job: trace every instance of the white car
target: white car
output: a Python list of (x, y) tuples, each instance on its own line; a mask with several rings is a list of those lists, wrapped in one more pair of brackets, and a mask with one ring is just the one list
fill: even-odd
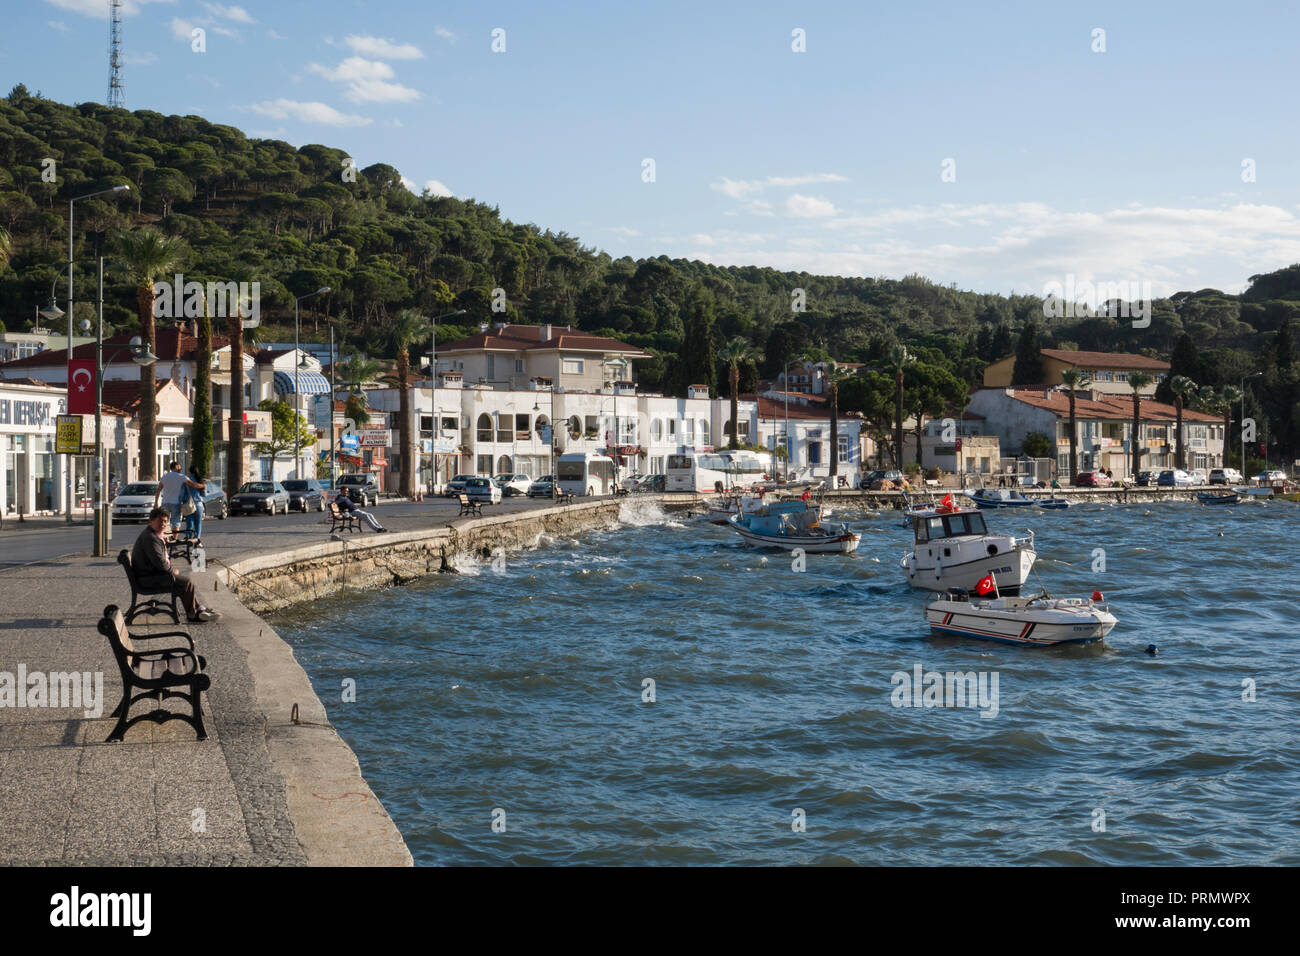
[(1206, 470), (1197, 469), (1189, 472), (1191, 479), (1193, 485), (1199, 486), (1208, 484), (1208, 476)]
[(496, 504), (502, 501), (502, 490), (488, 477), (475, 476), (465, 479), (464, 493), (472, 501), (478, 501), (482, 503)]
[(1211, 470), (1208, 477), (1208, 484), (1221, 484), (1225, 485), (1238, 484), (1242, 483), (1244, 479), (1241, 473), (1237, 470), (1233, 468), (1217, 468)]
[(1253, 480), (1259, 485), (1272, 485), (1278, 483), (1282, 483), (1287, 481), (1287, 476), (1285, 472), (1276, 470), (1269, 470), (1256, 475)]
[(493, 480), (505, 496), (527, 495), (532, 483), (532, 479), (528, 475), (519, 473), (512, 474), (504, 473), (496, 476)]
[(112, 502), (112, 519), (116, 521), (147, 521), (149, 513), (155, 505), (155, 497), (158, 486), (158, 482), (137, 482), (128, 484), (122, 488)]

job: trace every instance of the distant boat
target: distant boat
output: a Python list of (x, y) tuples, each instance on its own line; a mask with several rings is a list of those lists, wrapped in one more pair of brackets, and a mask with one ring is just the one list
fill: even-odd
[(911, 587), (943, 592), (955, 587), (971, 590), (979, 580), (990, 573), (996, 573), (1001, 592), (1014, 595), (1019, 593), (1036, 559), (1032, 531), (1024, 538), (989, 532), (983, 515), (978, 509), (942, 507), (921, 511), (912, 520), (915, 541), (913, 549), (904, 554), (901, 563)]
[(1015, 488), (981, 488), (966, 494), (978, 507), (986, 509), (1025, 507), (1037, 507), (1050, 510), (1058, 510), (1068, 508), (1069, 502), (1055, 497), (1044, 499), (1027, 497)]
[(801, 549), (809, 553), (850, 553), (858, 547), (862, 535), (850, 531), (844, 523), (822, 522), (822, 511), (818, 506), (799, 501), (772, 503), (753, 513), (732, 515), (727, 523), (751, 546), (781, 548), (787, 550)]
[(1235, 505), (1239, 503), (1241, 497), (1235, 492), (1224, 493), (1202, 492), (1198, 492), (1196, 496), (1199, 502), (1204, 505)]
[(1030, 646), (1047, 646), (1072, 643), (1091, 643), (1105, 638), (1118, 623), (1105, 605), (1083, 598), (1052, 599), (1044, 592), (1036, 597), (999, 597), (988, 599), (969, 597), (964, 590), (957, 589), (933, 597), (926, 605), (925, 613), (932, 630), (938, 634), (967, 637)]

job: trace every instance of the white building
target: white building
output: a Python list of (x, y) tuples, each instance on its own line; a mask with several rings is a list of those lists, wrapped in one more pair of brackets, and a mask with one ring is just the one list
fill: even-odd
[(0, 382), (0, 508), (7, 518), (18, 514), (57, 513), (64, 510), (66, 498), (66, 478), (70, 460), (68, 456), (55, 454), (57, 417), (65, 409), (66, 389), (34, 384)]

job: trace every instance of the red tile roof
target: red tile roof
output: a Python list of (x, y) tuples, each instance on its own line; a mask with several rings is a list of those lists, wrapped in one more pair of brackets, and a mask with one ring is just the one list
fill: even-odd
[[(140, 382), (129, 380), (108, 380), (103, 383), (102, 397), (104, 405), (119, 409), (129, 414), (133, 414), (140, 404)], [(155, 395), (168, 384), (170, 380), (166, 378), (155, 380)]]
[[(1076, 418), (1132, 421), (1133, 401), (1131, 396), (1108, 396), (1099, 394), (1096, 399), (1076, 397)], [(1040, 389), (1016, 389), (1011, 397), (1032, 406), (1054, 412), (1058, 416), (1069, 419), (1069, 401), (1065, 391), (1054, 389), (1046, 390)], [(1177, 411), (1174, 406), (1143, 398), (1141, 405), (1141, 420), (1150, 423), (1173, 422), (1177, 420)], [(1183, 413), (1183, 421), (1216, 422), (1223, 421), (1220, 417), (1201, 412), (1185, 409)]]
[[(192, 360), (199, 344), (197, 338), (180, 329), (168, 328), (156, 330), (154, 351), (160, 362)], [(20, 368), (42, 368), (66, 366), (68, 360), (67, 349), (48, 350), (4, 363), (5, 369)], [(114, 357), (114, 352), (128, 344), (139, 331), (125, 331), (106, 338), (103, 344), (106, 364), (119, 364), (131, 361), (129, 353), (124, 350)], [(92, 360), (97, 356), (95, 343), (87, 343), (73, 348), (73, 359)], [(229, 345), (228, 339), (214, 335), (212, 339), (212, 348), (214, 352)], [(245, 351), (249, 354), (257, 354), (258, 349), (249, 347), (246, 342)]]
[[(784, 400), (773, 399), (768, 397), (742, 394), (738, 396), (738, 401), (757, 402), (758, 416), (763, 419), (784, 419), (787, 415), (787, 406)], [(804, 419), (829, 421), (829, 410), (826, 406), (819, 404), (808, 405), (791, 402), (788, 406), (788, 417), (792, 419)], [(861, 417), (855, 413), (840, 411), (839, 420), (843, 420)]]
[(1040, 350), (1042, 355), (1082, 368), (1103, 368), (1107, 369), (1169, 371), (1170, 367), (1168, 362), (1138, 354), (1067, 350), (1045, 348)]
[(612, 339), (576, 331), (568, 326), (553, 326), (551, 339), (545, 340), (541, 338), (545, 331), (545, 326), (523, 325), (507, 325), (503, 328), (487, 330), (450, 344), (439, 346), (438, 353), (488, 350), (503, 351), (552, 350), (559, 349), (577, 351), (618, 352), (648, 359), (649, 354), (638, 348)]

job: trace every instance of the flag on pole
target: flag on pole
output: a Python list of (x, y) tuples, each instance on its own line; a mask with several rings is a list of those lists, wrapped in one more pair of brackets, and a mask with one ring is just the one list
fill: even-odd
[(947, 493), (941, 502), (941, 509), (950, 510), (954, 508), (954, 505), (951, 493)]
[(96, 393), (95, 384), (95, 361), (91, 359), (78, 360), (74, 359), (67, 362), (68, 388), (67, 414), (94, 414)]
[(992, 593), (997, 596), (997, 589), (994, 574), (990, 572), (976, 584), (975, 590), (977, 595), (983, 596)]
[(1095, 602), (1100, 602), (1104, 601), (1104, 597), (1102, 593), (1098, 590), (1094, 590), (1092, 594), (1092, 600)]

